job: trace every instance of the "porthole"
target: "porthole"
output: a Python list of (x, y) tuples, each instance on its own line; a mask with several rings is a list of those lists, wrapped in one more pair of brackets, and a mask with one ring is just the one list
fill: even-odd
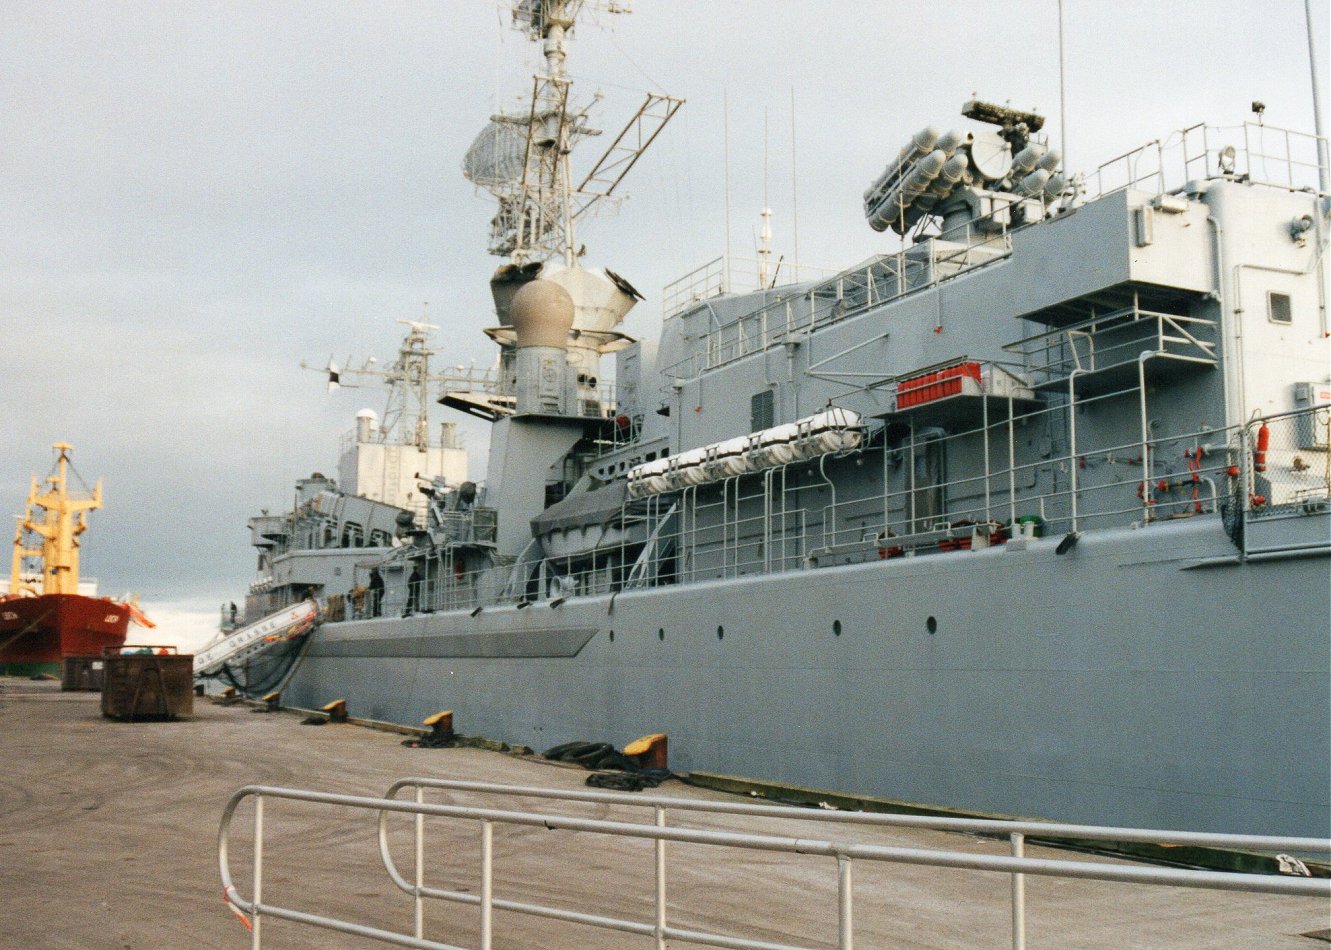
[(718, 640), (722, 640), (725, 634), (724, 627), (719, 625), (716, 630), (716, 635)]
[(938, 625), (935, 616), (929, 616), (926, 621), (926, 628), (929, 634), (936, 634)]
[(615, 639), (615, 634), (614, 630), (610, 630), (608, 635), (609, 641), (613, 643)]
[(832, 627), (834, 635), (839, 637), (842, 633), (842, 625), (840, 620), (834, 620)]
[(664, 641), (665, 637), (665, 632), (663, 628), (659, 628), (658, 631), (658, 640)]

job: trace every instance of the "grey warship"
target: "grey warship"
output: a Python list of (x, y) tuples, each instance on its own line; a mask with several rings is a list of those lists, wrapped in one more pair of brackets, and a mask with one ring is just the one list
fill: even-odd
[[(314, 595), (325, 611), (318, 629), (270, 654), (264, 688), (282, 685), (284, 702), (312, 709), (342, 697), (357, 716), (407, 724), (449, 708), (463, 732), (533, 746), (668, 733), (672, 766), (981, 812), (1089, 823), (1280, 835), (1326, 835), (1331, 827), (1331, 341), (1327, 309), (1328, 184), (1325, 139), (1263, 125), (1194, 126), (1078, 176), (1063, 169), (1037, 114), (972, 99), (954, 127), (916, 132), (862, 194), (868, 225), (901, 236), (900, 247), (833, 274), (810, 277), (761, 255), (749, 271), (719, 258), (665, 288), (660, 339), (632, 340), (619, 328), (642, 295), (618, 272), (586, 263), (576, 230), (587, 208), (608, 197), (682, 103), (654, 93), (584, 177), (573, 176), (571, 154), (591, 133), (565, 73), (566, 37), (584, 4), (571, 0), (518, 2), (514, 22), (546, 55), (527, 110), (496, 116), (467, 153), (466, 177), (498, 199), (488, 249), (506, 260), (494, 275), (493, 372), (431, 376), (423, 327), (412, 327), (394, 383), (492, 423), (486, 482), (468, 483), (456, 457), (431, 456), (422, 398), (411, 425), (359, 419), (340, 478), (303, 480), (294, 512), (251, 521), (261, 572), (244, 611), (248, 622)], [(386, 461), (357, 468), (356, 457), (395, 439), (418, 452)]]

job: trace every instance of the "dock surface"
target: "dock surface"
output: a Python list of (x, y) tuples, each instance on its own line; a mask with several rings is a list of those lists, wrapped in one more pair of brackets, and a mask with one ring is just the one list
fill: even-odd
[[(403, 736), (352, 725), (303, 726), (295, 713), (257, 714), (249, 707), (196, 700), (194, 717), (176, 722), (121, 723), (102, 718), (97, 693), (61, 693), (57, 683), (0, 679), (0, 947), (130, 950), (249, 947), (245, 925), (224, 905), (217, 865), (217, 831), (223, 805), (241, 785), (264, 784), (379, 797), (399, 777), (415, 775), (573, 789), (583, 789), (587, 772), (520, 756), (469, 748), (415, 749), (402, 746)], [(1331, 927), (1326, 901), (1026, 876), (1028, 947), (1304, 948), (1329, 946), (1302, 934)], [(828, 859), (670, 844), (669, 915), (673, 925), (812, 947), (836, 946), (836, 865)], [(389, 882), (378, 857), (375, 814), (272, 800), (266, 804), (265, 902), (410, 933), (413, 901)], [(946, 948), (1010, 946), (1010, 878), (1003, 874), (857, 862), (855, 869), (855, 946)], [(541, 829), (495, 827), (495, 896), (648, 921), (652, 918), (652, 847), (650, 842)], [(650, 939), (496, 911), (495, 947), (588, 950), (653, 946)], [(427, 822), (427, 885), (477, 888), (480, 832), (473, 823), (432, 819)], [(650, 812), (626, 808), (434, 793), (427, 800), (650, 822)], [(952, 833), (855, 828), (856, 841), (1002, 854), (1006, 844)], [(808, 837), (850, 837), (853, 831), (797, 821), (678, 814), (678, 824)], [(426, 938), (475, 947), (478, 909), (436, 902), (426, 907)], [(366, 948), (366, 941), (268, 918), (263, 943), (268, 948)], [(250, 807), (243, 804), (236, 821), (232, 868), (242, 893), (249, 894)], [(402, 817), (393, 838), (399, 866), (411, 867), (410, 818)], [(733, 801), (732, 797), (671, 781), (658, 794)], [(1091, 861), (1072, 852), (1031, 845), (1029, 855)]]

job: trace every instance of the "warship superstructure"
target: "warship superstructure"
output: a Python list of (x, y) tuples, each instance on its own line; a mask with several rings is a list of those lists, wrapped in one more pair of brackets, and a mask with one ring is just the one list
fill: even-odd
[(400, 321), (408, 327), (396, 359), (382, 369), (372, 357), (359, 366), (338, 365), (331, 360), (320, 371), (327, 374), (329, 389), (381, 383), (388, 393), (382, 416), (370, 407), (358, 411), (353, 428), (341, 437), (336, 478), (317, 471), (295, 483), (294, 508), (277, 515), (265, 511), (250, 520), (251, 542), (258, 552), (257, 577), (245, 596), (243, 610), (230, 603), (222, 607), (222, 632), (227, 633), (309, 597), (334, 598), (332, 616), (341, 617), (343, 598), (355, 589), (368, 590), (371, 571), (423, 517), (436, 484), (461, 485), (467, 476), (467, 454), (461, 447), (453, 423), (443, 423), (435, 433), (428, 418), (431, 387), (453, 377), (430, 370), (430, 334), (435, 328), (420, 321)]
[(1263, 125), (1192, 127), (1080, 176), (1065, 171), (1036, 114), (972, 99), (956, 126), (914, 134), (862, 195), (869, 226), (901, 235), (900, 246), (822, 279), (760, 266), (747, 287), (727, 260), (714, 261), (666, 288), (660, 340), (630, 340), (620, 323), (642, 296), (616, 271), (586, 265), (574, 230), (585, 207), (608, 195), (680, 104), (654, 94), (578, 185), (569, 155), (590, 130), (564, 72), (565, 42), (583, 2), (525, 0), (514, 20), (546, 53), (528, 111), (497, 115), (466, 156), (466, 176), (499, 199), (489, 249), (507, 259), (494, 275), (496, 370), (445, 382), (440, 402), (493, 423), (486, 484), (432, 477), (426, 510), (371, 548), (382, 588), (366, 588), (364, 571), (315, 592), (350, 598), (302, 644), (283, 696), (306, 708), (344, 697), (356, 715), (410, 724), (449, 708), (464, 732), (542, 747), (580, 738), (622, 742), (653, 731), (669, 733), (672, 765), (976, 811), (1093, 823), (1320, 836), (1331, 827), (1331, 379), (1325, 255), (1329, 215), (1325, 140)]

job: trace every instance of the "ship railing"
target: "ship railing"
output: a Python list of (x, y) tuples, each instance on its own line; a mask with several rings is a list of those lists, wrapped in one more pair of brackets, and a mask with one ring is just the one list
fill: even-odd
[[(495, 910), (649, 938), (663, 950), (671, 940), (707, 946), (759, 950), (807, 950), (796, 945), (680, 926), (667, 896), (705, 862), (698, 848), (671, 848), (671, 844), (827, 859), (829, 885), (810, 884), (802, 894), (821, 896), (835, 907), (835, 941), (839, 950), (856, 947), (855, 902), (867, 896), (855, 887), (855, 867), (873, 863), (1001, 873), (1009, 876), (1010, 944), (1017, 950), (1026, 947), (1026, 875), (1324, 899), (1331, 895), (1331, 880), (1308, 876), (1305, 863), (1289, 854), (1331, 855), (1331, 838), (1237, 835), (1034, 822), (811, 810), (779, 805), (531, 787), (411, 777), (396, 781), (382, 798), (252, 784), (236, 791), (223, 809), (218, 838), (219, 871), (227, 903), (248, 919), (253, 950), (262, 948), (265, 921), (271, 918), (399, 946), (457, 950), (453, 944), (426, 937), (426, 900), (476, 907), (481, 950), (494, 946)], [(334, 917), (279, 904), (268, 897), (269, 809), (279, 802), (298, 802), (371, 813), (377, 820), (378, 856), (391, 883), (413, 899), (410, 931)], [(619, 917), (497, 895), (495, 829), (510, 827), (650, 842), (650, 919)], [(1273, 855), (1272, 863), (1291, 870), (1283, 874), (1218, 871), (1106, 861), (1098, 857), (1054, 858), (1027, 854), (1028, 843), (1067, 838), (1086, 843), (1129, 842), (1251, 851)], [(428, 882), (426, 820), (479, 828), (479, 875), (466, 886), (441, 887)], [(872, 835), (881, 828), (959, 833), (999, 843), (1001, 853), (877, 843)], [(231, 868), (233, 826), (240, 803), (253, 800), (249, 897), (241, 894)], [(562, 810), (426, 802), (426, 790), (498, 797), (514, 797), (558, 803)], [(741, 831), (715, 827), (717, 817), (837, 826), (834, 834), (791, 833), (788, 825)], [(405, 875), (394, 857), (393, 815), (407, 816), (411, 822), (411, 865)], [(611, 808), (637, 808), (647, 812), (646, 821), (587, 817), (568, 809), (592, 804), (599, 815)], [(711, 817), (705, 828), (680, 816)], [(409, 788), (413, 801), (396, 797)]]
[(662, 292), (663, 318), (668, 319), (709, 298), (733, 293), (742, 294), (789, 284), (822, 279), (837, 273), (836, 269), (794, 263), (782, 259), (766, 264), (768, 274), (763, 278), (764, 263), (757, 259), (722, 254), (666, 285)]
[(481, 503), (463, 510), (442, 510), (442, 505), (432, 507), (428, 523), (436, 542), (469, 545), (479, 544), (486, 545), (495, 543), (496, 529), (494, 511)]
[(1318, 191), (1321, 161), (1318, 136), (1256, 122), (1246, 122), (1239, 126), (1219, 127), (1199, 123), (1176, 132), (1163, 140), (1154, 140), (1105, 162), (1087, 176), (1087, 198), (1093, 199), (1128, 188), (1159, 195), (1177, 192), (1189, 182), (1224, 177), (1292, 190)]
[[(813, 552), (817, 564), (839, 563), (826, 555), (862, 553), (867, 557), (986, 546), (1031, 530), (1052, 533), (1074, 532), (1083, 528), (1121, 526), (1214, 513), (1225, 507), (1241, 454), (1235, 440), (1238, 429), (1203, 429), (1153, 438), (1147, 425), (1145, 438), (1122, 442), (1070, 445), (1071, 451), (1028, 460), (1018, 457), (1017, 427), (1040, 425), (1045, 418), (1067, 415), (1064, 406), (1050, 406), (1009, 416), (1000, 414), (972, 429), (927, 439), (907, 435), (900, 444), (864, 450), (865, 463), (883, 465), (882, 485), (891, 485), (890, 470), (907, 473), (898, 485), (831, 504), (821, 512), (822, 546)], [(948, 480), (917, 478), (917, 462), (927, 457), (976, 460), (971, 471)], [(1077, 406), (1089, 408), (1137, 395), (1132, 388), (1078, 399)]]
[(713, 314), (713, 324), (699, 348), (665, 370), (667, 378), (685, 379), (788, 342), (799, 340), (818, 330), (850, 318), (903, 296), (920, 291), (1006, 258), (1011, 252), (1011, 233), (1007, 229), (970, 244), (928, 239), (894, 253), (877, 256), (797, 292), (773, 290), (774, 301), (721, 325)]
[[(1067, 417), (1068, 409), (1060, 405), (995, 418), (976, 428), (925, 441), (867, 448), (854, 453), (861, 463), (910, 472), (908, 480), (872, 494), (837, 499), (837, 479), (814, 475), (803, 481), (741, 479), (710, 489), (710, 500), (703, 502), (702, 487), (682, 491), (670, 550), (672, 583), (786, 571), (877, 558), (981, 548), (1023, 536), (1061, 535), (1091, 528), (1128, 527), (1219, 514), (1229, 526), (1235, 519), (1301, 516), (1325, 511), (1331, 503), (1331, 462), (1323, 445), (1330, 440), (1331, 407), (1316, 407), (1269, 418), (1270, 446), (1264, 474), (1252, 471), (1261, 419), (1245, 427), (1209, 428), (1155, 435), (1145, 412), (1139, 439), (1079, 444), (1073, 431), (1065, 452), (1030, 458), (1020, 457), (1014, 431)], [(915, 479), (916, 459), (930, 451), (977, 460), (973, 471), (938, 482)], [(1076, 406), (1091, 409), (1142, 396), (1136, 387), (1079, 398)], [(793, 504), (803, 492), (829, 491), (829, 503), (813, 511)]]
[(454, 574), (447, 566), (435, 579), (417, 582), (420, 587), (415, 600), (408, 605), (421, 605), (412, 612), (468, 610), (481, 606), (495, 603), (499, 600), (502, 584), (492, 571), (476, 570)]
[(1216, 361), (1216, 324), (1214, 320), (1146, 310), (1129, 306), (1027, 338), (1003, 348), (1022, 358), (1024, 370), (1033, 378), (1036, 387), (1063, 383), (1073, 375), (1094, 374), (1125, 367), (1130, 369), (1144, 351), (1155, 357), (1209, 365)]
[[(1331, 404), (1314, 404), (1294, 411), (1255, 420), (1244, 426), (1236, 441), (1243, 464), (1243, 478), (1235, 480), (1231, 509), (1242, 512), (1242, 526), (1331, 513)], [(1294, 546), (1309, 551), (1324, 551), (1330, 546), (1324, 525), (1316, 535), (1294, 540)], [(1244, 555), (1277, 553), (1255, 541), (1250, 530), (1240, 530), (1238, 539)]]
[[(443, 558), (404, 600), (411, 613), (515, 606), (610, 594), (621, 590), (789, 572), (906, 555), (929, 555), (988, 547), (1015, 540), (1070, 535), (1086, 529), (1140, 526), (1217, 514), (1243, 554), (1254, 544), (1245, 523), (1314, 515), (1331, 510), (1331, 407), (1320, 405), (1252, 421), (1249, 425), (1156, 434), (1138, 386), (1078, 398), (1071, 413), (1065, 403), (994, 412), (982, 402), (980, 425), (947, 434), (914, 425), (889, 446), (878, 442), (822, 464), (799, 463), (658, 496), (623, 511), (608, 540), (574, 555), (532, 560), (530, 573), (511, 589), (496, 570), (455, 571), (453, 561)], [(1068, 426), (1059, 451), (1030, 454), (1017, 433), (1061, 426), (1079, 411), (1119, 411), (1124, 400), (1135, 401), (1141, 422), (1138, 437), (1091, 443)], [(850, 494), (835, 465), (879, 468), (880, 485)], [(955, 473), (950, 479), (927, 479), (929, 457)], [(1308, 549), (1324, 550), (1326, 541), (1311, 538)], [(812, 497), (826, 502), (810, 508)]]
[[(903, 554), (983, 546), (1020, 535), (1026, 522), (1044, 533), (1059, 534), (1087, 528), (1140, 525), (1219, 513), (1236, 542), (1243, 541), (1242, 523), (1331, 513), (1331, 406), (1318, 405), (1258, 419), (1242, 427), (1211, 428), (1117, 443), (1075, 446), (1073, 452), (1025, 462), (1017, 460), (1014, 443), (994, 445), (986, 455), (972, 443), (1000, 435), (1005, 422), (936, 440), (944, 452), (955, 445), (961, 454), (982, 458), (982, 468), (973, 474), (938, 482), (912, 484), (877, 495), (863, 495), (823, 507), (819, 516), (821, 546), (810, 552), (814, 565)], [(1077, 405), (1088, 406), (1137, 394), (1131, 389), (1082, 399)], [(888, 448), (883, 465), (895, 454), (913, 472), (911, 447)], [(1310, 538), (1307, 550), (1325, 551), (1326, 538)], [(1021, 417), (1028, 422), (1062, 409), (1052, 407)], [(1066, 487), (1040, 490), (1052, 482)]]
[(668, 510), (659, 519), (672, 523), (642, 543), (613, 542), (573, 556), (547, 559), (538, 564), (522, 593), (509, 592), (508, 601), (519, 604), (610, 594), (621, 590), (798, 570), (805, 566), (807, 511), (791, 507), (773, 515), (741, 514), (737, 506), (762, 498), (753, 494), (737, 500), (732, 495), (724, 502), (682, 506), (673, 517)]

